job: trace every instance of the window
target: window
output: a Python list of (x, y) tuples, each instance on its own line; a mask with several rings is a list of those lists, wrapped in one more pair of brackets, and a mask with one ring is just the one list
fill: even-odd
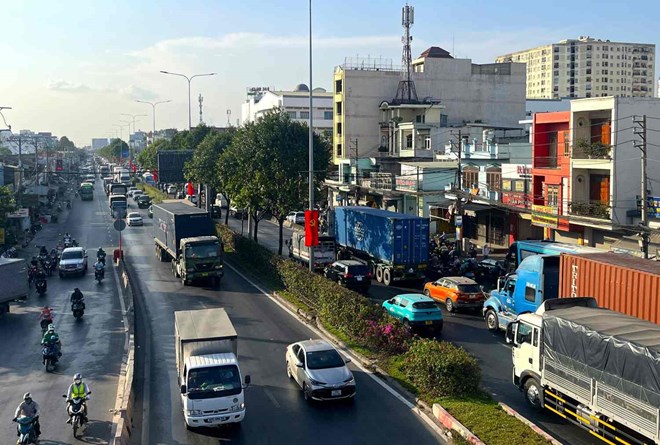
[(413, 147), (413, 138), (412, 134), (408, 134), (410, 135), (406, 135), (406, 148), (408, 149), (412, 149)]
[[(565, 130), (567, 131), (563, 131), (564, 149), (564, 156), (570, 156), (570, 148), (569, 131)], [(590, 93), (586, 93), (589, 95), (590, 97)]]
[(342, 144), (337, 143), (339, 144), (336, 145), (336, 156), (338, 157), (342, 157)]
[(559, 186), (557, 185), (547, 185), (546, 205), (550, 207), (558, 208)]
[(424, 148), (427, 150), (431, 150), (432, 146), (431, 142), (431, 138), (430, 137), (426, 137), (424, 141)]
[(515, 186), (514, 190), (517, 192), (525, 192), (525, 182), (527, 181), (521, 180), (516, 180), (514, 186), (515, 184)]
[(335, 81), (335, 93), (341, 93), (342, 91), (342, 87), (343, 81), (340, 79), (339, 79)]
[(333, 112), (331, 111), (324, 111), (324, 120), (332, 120), (333, 118)]
[(471, 188), (476, 187), (478, 183), (478, 179), (479, 169), (473, 166), (468, 166), (463, 168), (463, 188)]
[(486, 169), (487, 177), (487, 185), (489, 191), (501, 191), (501, 168), (497, 167), (491, 167)]
[(502, 182), (502, 190), (505, 191), (511, 191), (512, 189), (512, 182), (514, 182), (510, 179), (503, 179)]
[(301, 111), (300, 114), (300, 119), (309, 119), (309, 111)]
[(341, 116), (343, 112), (343, 103), (341, 102), (336, 102), (336, 106), (335, 107), (336, 111), (336, 115)]
[(337, 123), (337, 135), (340, 136), (342, 135), (342, 123)]
[(417, 115), (416, 118), (416, 123), (425, 123), (425, 115), (423, 114), (421, 115)]
[(295, 111), (287, 111), (287, 115), (292, 119), (296, 119), (297, 117), (297, 112)]
[(527, 284), (525, 290), (525, 300), (531, 302), (535, 302), (536, 296), (536, 289), (529, 284)]
[(399, 303), (399, 306), (402, 307), (407, 307), (409, 305), (409, 301), (405, 299), (401, 299)]
[(531, 344), (532, 334), (533, 329), (530, 325), (520, 322), (516, 333), (516, 344), (520, 344), (527, 343)]

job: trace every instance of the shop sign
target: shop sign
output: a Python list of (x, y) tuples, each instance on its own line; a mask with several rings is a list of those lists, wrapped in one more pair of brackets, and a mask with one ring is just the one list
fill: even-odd
[(399, 177), (396, 177), (396, 189), (398, 190), (417, 191), (417, 180), (415, 179), (411, 179)]
[(532, 179), (532, 169), (531, 165), (527, 164), (504, 164), (501, 166), (502, 174), (502, 178), (511, 179)]
[(554, 207), (537, 205), (532, 205), (532, 224), (538, 226), (543, 227), (554, 228), (558, 228), (559, 219), (558, 216), (558, 209)]

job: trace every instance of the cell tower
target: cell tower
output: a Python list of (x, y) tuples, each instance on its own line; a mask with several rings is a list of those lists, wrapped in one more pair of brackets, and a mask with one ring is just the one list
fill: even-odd
[(402, 37), (403, 49), (402, 58), (403, 78), (399, 83), (395, 99), (393, 101), (394, 104), (414, 103), (418, 103), (418, 99), (414, 83), (411, 73), (412, 69), (412, 62), (411, 47), (412, 37), (410, 34), (410, 29), (414, 23), (414, 7), (407, 4), (402, 9), (402, 25), (404, 29), (404, 36)]
[(202, 124), (203, 122), (203, 98), (201, 94), (200, 94), (198, 98), (199, 106), (199, 123)]

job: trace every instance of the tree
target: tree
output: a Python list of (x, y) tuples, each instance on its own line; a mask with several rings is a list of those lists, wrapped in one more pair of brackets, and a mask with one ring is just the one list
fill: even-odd
[(0, 186), (0, 228), (7, 228), (7, 214), (13, 212), (16, 208), (14, 197), (12, 191), (6, 186)]
[(6, 156), (11, 155), (13, 154), (10, 149), (4, 146), (0, 146), (0, 156)]
[(97, 153), (101, 156), (105, 158), (114, 160), (122, 157), (122, 152), (128, 153), (129, 148), (126, 142), (117, 138), (112, 140), (110, 144), (103, 148), (99, 149)]
[(58, 150), (65, 151), (75, 150), (75, 146), (73, 142), (69, 140), (65, 135), (60, 138)]

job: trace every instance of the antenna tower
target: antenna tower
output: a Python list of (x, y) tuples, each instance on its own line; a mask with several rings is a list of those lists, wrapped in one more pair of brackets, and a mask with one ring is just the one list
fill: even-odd
[(393, 101), (394, 104), (414, 103), (418, 103), (418, 99), (414, 83), (412, 79), (412, 62), (411, 47), (412, 37), (410, 34), (410, 29), (414, 23), (414, 7), (407, 4), (402, 9), (402, 25), (404, 29), (404, 36), (402, 37), (403, 49), (402, 58), (403, 74), (403, 78), (399, 83), (395, 99)]
[(199, 106), (199, 123), (202, 124), (203, 122), (203, 98), (201, 94), (200, 94), (198, 98)]

